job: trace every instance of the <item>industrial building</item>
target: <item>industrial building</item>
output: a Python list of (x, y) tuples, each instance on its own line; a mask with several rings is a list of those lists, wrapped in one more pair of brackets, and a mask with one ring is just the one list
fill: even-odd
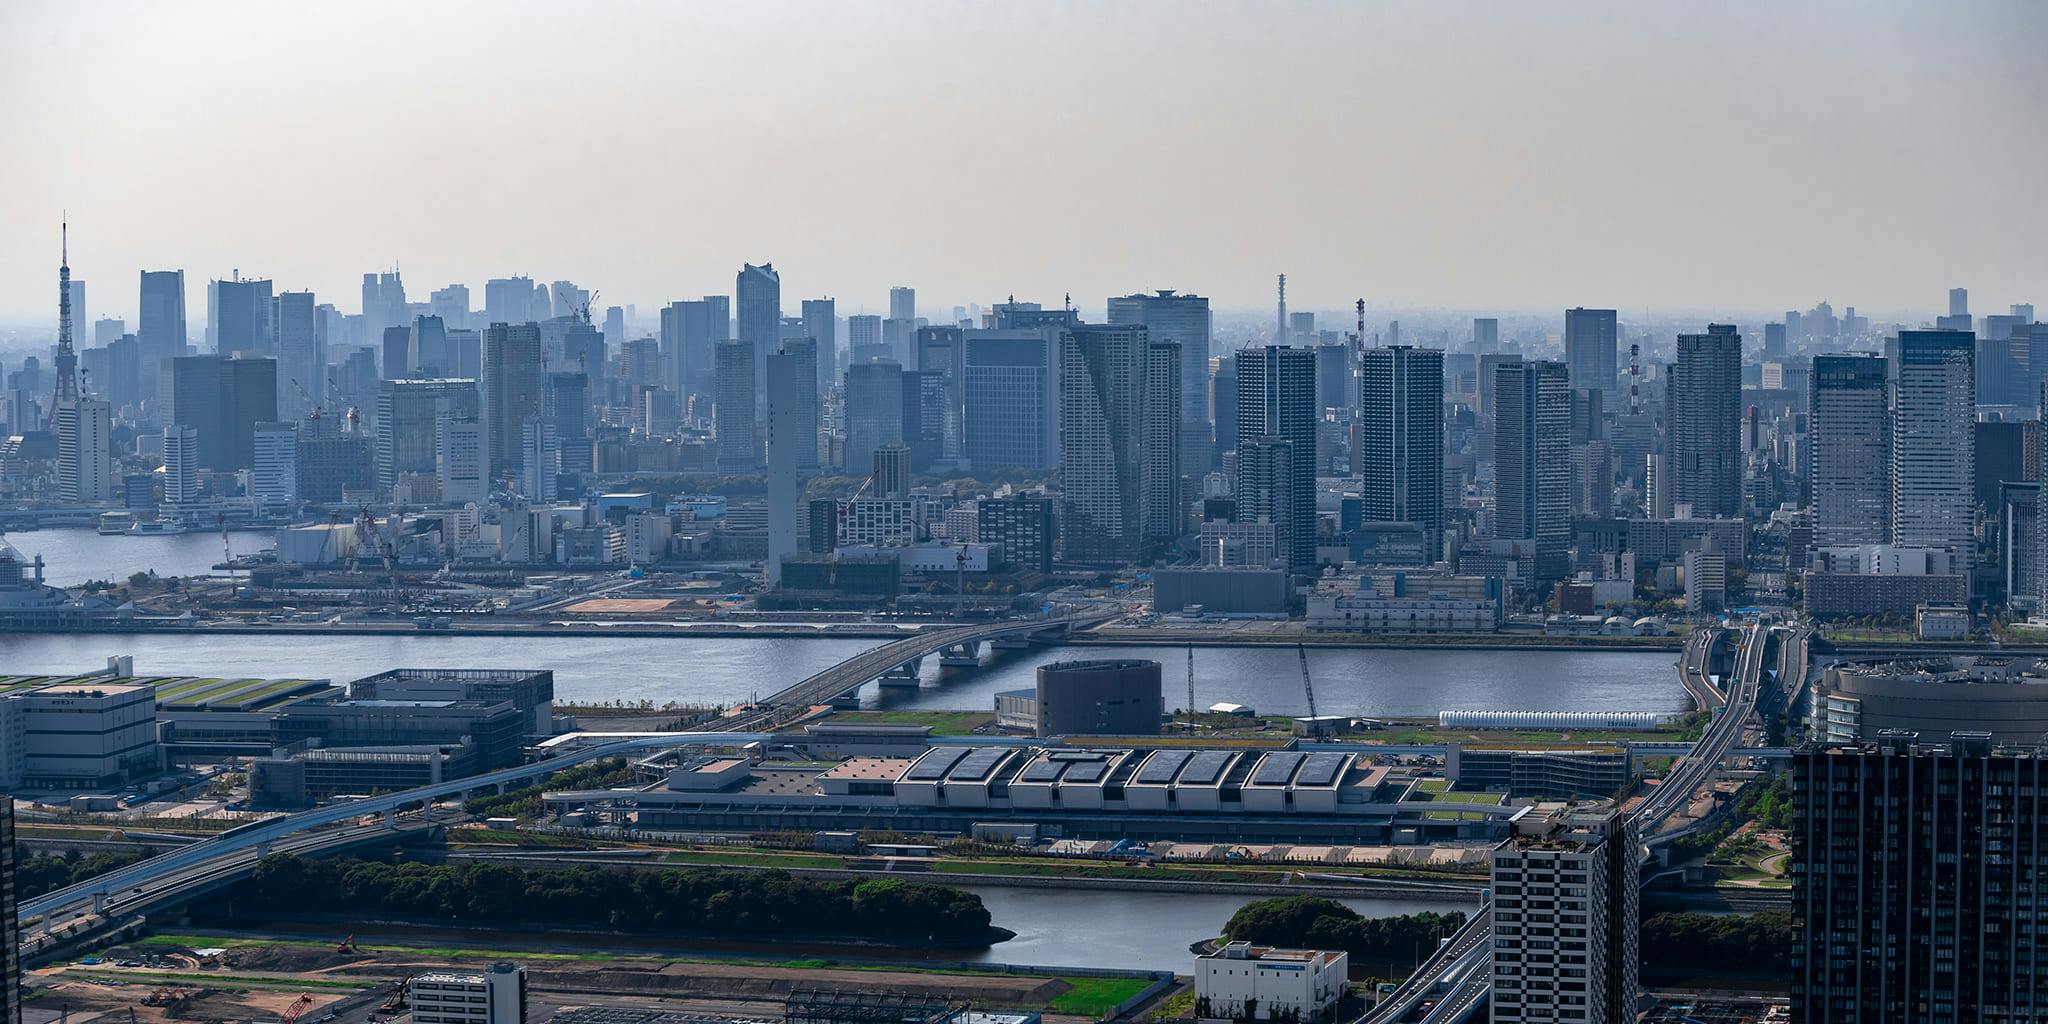
[(1202, 1020), (1281, 1021), (1291, 1024), (1322, 1024), (1335, 1019), (1338, 1006), (1348, 989), (1348, 956), (1347, 952), (1265, 947), (1239, 941), (1228, 943), (1197, 959), (1195, 1017)]
[(1573, 749), (1513, 749), (1451, 744), (1445, 754), (1445, 774), (1457, 790), (1503, 792), (1518, 798), (1562, 798), (1595, 799), (1612, 797), (1627, 788), (1633, 779), (1628, 751), (1617, 746), (1595, 746)]
[(884, 830), (970, 834), (976, 825), (993, 821), (1032, 825), (1043, 835), (1216, 841), (1311, 840), (1397, 845), (1439, 840), (1495, 840), (1520, 808), (1474, 804), (1469, 818), (1431, 818), (1432, 804), (1411, 795), (1417, 780), (1394, 775), (1362, 754), (1339, 751), (993, 745), (941, 745), (910, 755), (859, 755), (826, 767), (770, 765), (743, 758), (693, 758), (672, 750), (640, 762), (637, 788), (546, 793), (548, 810), (650, 829), (715, 829), (759, 831)]

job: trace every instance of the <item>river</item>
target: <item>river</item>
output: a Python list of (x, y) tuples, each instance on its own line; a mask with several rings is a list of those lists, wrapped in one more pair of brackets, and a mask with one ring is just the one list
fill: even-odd
[[(351, 679), (396, 667), (548, 668), (556, 673), (558, 701), (569, 703), (732, 704), (764, 696), (882, 642), (870, 639), (661, 637), (533, 637), (202, 634), (192, 633), (135, 635), (42, 634), (0, 635), (0, 672), (64, 673), (98, 668), (109, 655), (133, 654), (139, 673)], [(1417, 650), (1315, 649), (1309, 657), (1320, 712), (1368, 716), (1428, 717), (1449, 709), (1679, 712), (1689, 707), (1670, 652), (1587, 650), (1492, 651), (1434, 648)], [(883, 690), (871, 684), (862, 691), (863, 705), (871, 708), (989, 710), (998, 691), (1031, 688), (1039, 664), (1074, 658), (1138, 657), (1162, 660), (1165, 707), (1187, 705), (1188, 674), (1185, 648), (1137, 646), (1074, 646), (996, 653), (983, 669), (949, 673), (927, 658), (920, 688)], [(18, 532), (7, 538), (27, 555), (43, 554), (52, 584), (120, 578), (147, 568), (166, 575), (204, 574), (222, 557), (220, 534), (103, 537), (88, 529)], [(1285, 645), (1198, 649), (1194, 655), (1194, 699), (1199, 708), (1227, 700), (1277, 715), (1307, 713), (1295, 650)], [(228, 539), (237, 555), (267, 548), (269, 533), (231, 532)]]
[[(340, 682), (396, 667), (546, 668), (555, 671), (558, 702), (727, 705), (767, 695), (881, 642), (861, 639), (664, 637), (493, 637), (450, 635), (68, 634), (0, 634), (0, 672), (63, 673), (96, 669), (111, 655), (132, 654), (138, 673), (326, 678)], [(1320, 649), (1308, 653), (1321, 713), (1425, 718), (1450, 709), (1680, 712), (1688, 706), (1670, 652)], [(1072, 658), (1139, 657), (1162, 660), (1165, 707), (1186, 705), (1186, 652), (1176, 647), (1069, 646), (1000, 653), (981, 670), (944, 672), (929, 658), (917, 690), (865, 687), (862, 704), (873, 708), (991, 710), (995, 692), (1032, 687), (1038, 664)], [(1295, 649), (1280, 647), (1199, 648), (1195, 655), (1195, 701), (1201, 708), (1223, 700), (1249, 705), (1264, 713), (1302, 714), (1306, 709)]]

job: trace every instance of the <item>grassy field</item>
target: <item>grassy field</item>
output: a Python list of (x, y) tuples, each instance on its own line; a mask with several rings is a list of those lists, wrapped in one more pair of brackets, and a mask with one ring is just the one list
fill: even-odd
[(181, 985), (220, 988), (246, 988), (301, 990), (309, 988), (332, 990), (357, 990), (374, 987), (382, 983), (368, 980), (352, 981), (298, 977), (265, 977), (207, 973), (139, 971), (103, 971), (87, 969), (66, 969), (63, 976), (104, 983), (122, 983), (142, 985)]
[(893, 711), (840, 711), (831, 716), (832, 722), (852, 724), (885, 724), (930, 725), (935, 735), (972, 735), (978, 727), (993, 726), (996, 716), (991, 712), (969, 711), (927, 711), (897, 710)]
[(1047, 1008), (1056, 1013), (1096, 1016), (1102, 1016), (1113, 1010), (1122, 1002), (1133, 997), (1151, 984), (1150, 980), (1134, 978), (1088, 978), (1065, 978), (1071, 987), (1051, 1000)]

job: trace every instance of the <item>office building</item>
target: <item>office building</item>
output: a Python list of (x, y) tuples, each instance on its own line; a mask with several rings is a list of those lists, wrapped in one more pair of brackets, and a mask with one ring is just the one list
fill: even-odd
[(282, 380), (278, 402), (280, 416), (291, 421), (303, 420), (321, 401), (326, 385), (326, 355), (313, 292), (283, 292), (275, 298), (275, 321), (277, 372)]
[(442, 501), (455, 506), (471, 502), (482, 503), (488, 499), (491, 481), (488, 470), (488, 440), (484, 425), (473, 418), (460, 418), (452, 415), (438, 418), (435, 422), (436, 440), (435, 467), (440, 483)]
[(801, 308), (805, 334), (811, 338), (816, 344), (814, 382), (821, 395), (838, 375), (840, 361), (837, 340), (836, 302), (832, 297), (803, 300)]
[(521, 444), (522, 454), (520, 462), (519, 493), (532, 501), (551, 502), (558, 497), (557, 476), (560, 460), (560, 447), (553, 423), (540, 416), (530, 416), (521, 424)]
[(1952, 317), (1970, 317), (1968, 306), (1968, 292), (1966, 288), (1950, 288), (1948, 295), (1948, 315)]
[(1970, 550), (1974, 544), (1975, 479), (1974, 444), (1975, 403), (1974, 336), (1969, 331), (1903, 331), (1899, 333), (1891, 437), (1891, 541), (1896, 545)]
[(199, 478), (202, 468), (198, 430), (189, 426), (173, 424), (164, 426), (161, 445), (163, 477), (162, 502), (167, 509), (174, 511), (199, 504), (201, 493)]
[(406, 983), (412, 1019), (419, 1024), (527, 1024), (527, 978), (525, 969), (509, 963), (498, 963), (483, 973), (427, 972), (412, 976)]
[(423, 315), (413, 317), (408, 328), (407, 352), (412, 370), (427, 376), (462, 376), (461, 361), (455, 349), (445, 321), (440, 316)]
[(762, 451), (755, 406), (753, 342), (741, 340), (717, 342), (714, 347), (715, 373), (714, 436), (717, 468), (722, 473), (753, 473), (761, 467)]
[(751, 346), (747, 353), (752, 362), (754, 395), (757, 416), (764, 412), (766, 391), (765, 356), (777, 350), (781, 337), (781, 314), (779, 277), (771, 262), (758, 266), (745, 263), (736, 278), (737, 328), (736, 339)]
[(849, 364), (845, 376), (844, 419), (846, 436), (844, 466), (848, 476), (864, 476), (874, 471), (874, 452), (883, 445), (904, 445), (904, 388), (902, 367), (893, 360)]
[(209, 328), (214, 337), (216, 353), (223, 355), (246, 353), (254, 355), (271, 355), (275, 353), (272, 310), (272, 282), (268, 280), (238, 280), (212, 282), (213, 302), (209, 310)]
[(1733, 325), (1710, 324), (1707, 333), (1677, 336), (1677, 360), (1671, 371), (1667, 411), (1669, 465), (1674, 506), (1690, 505), (1694, 515), (1709, 517), (1739, 517), (1743, 510), (1741, 437), (1740, 439), (1742, 340)]
[[(541, 388), (542, 365), (540, 328), (534, 323), (513, 324), (493, 323), (484, 333), (482, 392), (482, 417), (488, 437), (490, 474), (495, 481), (519, 477), (522, 467), (524, 421), (542, 415)], [(431, 430), (426, 435), (426, 443), (431, 446)]]
[(1425, 531), (1427, 552), (1439, 552), (1443, 521), (1443, 352), (1402, 346), (1365, 349), (1362, 355), (1358, 403), (1360, 431), (1355, 461), (1361, 478), (1361, 518), (1368, 522), (1414, 522)]
[(1565, 311), (1565, 362), (1569, 373), (1571, 390), (1615, 391), (1618, 383), (1617, 370), (1618, 331), (1616, 310), (1611, 309), (1591, 309), (1574, 307)]
[(270, 358), (205, 355), (174, 358), (162, 398), (161, 417), (165, 423), (191, 426), (199, 433), (201, 468), (228, 473), (250, 466), (252, 454), (254, 424), (277, 420), (276, 363)]
[(1143, 537), (1148, 541), (1172, 541), (1187, 532), (1187, 517), (1184, 513), (1181, 489), (1185, 425), (1179, 420), (1182, 352), (1179, 342), (1154, 340), (1147, 341), (1143, 404), (1145, 412), (1141, 420), (1141, 513)]
[(808, 338), (785, 342), (781, 350), (767, 357), (768, 408), (766, 446), (767, 474), (767, 548), (764, 566), (767, 584), (772, 588), (782, 584), (782, 560), (797, 554), (797, 503), (799, 499), (799, 477), (803, 462), (816, 469), (817, 424), (816, 417), (817, 390), (813, 378), (817, 364), (813, 341)]
[(1567, 571), (1571, 524), (1570, 465), (1570, 375), (1566, 365), (1550, 361), (1504, 363), (1495, 367), (1494, 391), (1495, 537), (1526, 543), (1529, 562), (1524, 577), (1536, 584), (1562, 579)]
[(845, 361), (847, 365), (889, 355), (884, 343), (882, 327), (883, 317), (870, 314), (858, 314), (847, 317), (847, 353)]
[(962, 342), (962, 453), (976, 473), (993, 474), (1010, 468), (1036, 469), (1054, 464), (1058, 453), (1058, 382), (1056, 378), (1058, 343), (1049, 332), (1038, 330), (990, 330), (964, 332)]
[(58, 497), (67, 502), (94, 504), (113, 500), (113, 467), (111, 451), (111, 411), (108, 403), (99, 399), (81, 397), (58, 400), (55, 410), (58, 451)]
[(144, 394), (153, 398), (157, 393), (159, 372), (164, 361), (186, 354), (187, 332), (183, 271), (141, 271), (136, 337), (141, 350), (142, 384)]
[(1490, 1009), (1492, 1022), (1575, 1021), (1590, 1024), (1632, 1024), (1637, 1020), (1639, 855), (1630, 818), (1615, 810), (1528, 815), (1514, 824), (1515, 834), (1494, 851), (1491, 862), (1494, 928)]
[(268, 422), (255, 425), (253, 432), (253, 459), (247, 491), (252, 504), (262, 510), (289, 510), (297, 507), (298, 457), (298, 424), (289, 422)]
[(958, 327), (920, 327), (915, 334), (915, 358), (918, 372), (934, 376), (940, 388), (937, 397), (940, 416), (937, 422), (924, 422), (919, 425), (927, 431), (936, 430), (940, 440), (937, 455), (949, 458), (959, 458), (963, 455), (965, 410), (965, 330)]
[(487, 280), (485, 288), (485, 307), (483, 320), (486, 325), (499, 323), (510, 324), (534, 322), (542, 318), (542, 314), (534, 308), (535, 284), (528, 276)]
[(1239, 521), (1255, 522), (1262, 518), (1274, 523), (1287, 570), (1298, 575), (1315, 571), (1316, 521), (1315, 497), (1317, 425), (1314, 351), (1307, 348), (1266, 346), (1242, 348), (1235, 354), (1237, 459), (1235, 496)]
[(1890, 439), (1886, 360), (1876, 355), (1816, 355), (1811, 376), (1809, 435), (1813, 542), (1818, 547), (1887, 543), (1890, 538)]
[(1315, 346), (1317, 366), (1317, 404), (1319, 412), (1337, 410), (1340, 420), (1348, 419), (1357, 402), (1357, 389), (1354, 385), (1353, 369), (1351, 365), (1352, 346), (1342, 343), (1325, 343)]
[(95, 381), (105, 381), (98, 387), (110, 403), (117, 408), (136, 405), (144, 400), (146, 394), (154, 394), (144, 390), (144, 375), (140, 343), (134, 334), (124, 334), (106, 345), (104, 350), (106, 363), (104, 377), (94, 377)]
[(1150, 294), (1140, 293), (1107, 299), (1107, 320), (1112, 325), (1145, 325), (1152, 343), (1173, 342), (1180, 344), (1180, 374), (1177, 390), (1179, 397), (1177, 419), (1182, 428), (1181, 449), (1184, 460), (1199, 456), (1202, 465), (1189, 468), (1207, 468), (1213, 441), (1209, 423), (1208, 378), (1213, 329), (1209, 300), (1204, 296), (1178, 294), (1172, 290), (1159, 290)]
[(1053, 499), (1038, 495), (1016, 495), (1008, 498), (984, 498), (975, 502), (976, 542), (997, 546), (1004, 560), (1011, 566), (1041, 573), (1051, 573), (1056, 535)]
[(2040, 748), (1993, 747), (1989, 734), (1960, 732), (1922, 743), (1917, 732), (1888, 731), (1873, 745), (1805, 747), (1793, 753), (1793, 959), (1791, 1006), (1794, 1021), (1911, 1021), (1932, 1024), (2037, 1020), (2048, 997), (2038, 970), (2036, 880), (2048, 865), (2039, 837), (2048, 821)]
[(1209, 383), (1210, 416), (1215, 440), (1215, 449), (1218, 463), (1224, 454), (1235, 452), (1238, 440), (1236, 404), (1237, 400), (1236, 365), (1235, 355), (1226, 353), (1217, 358)]
[(431, 291), (428, 306), (430, 314), (439, 318), (449, 330), (465, 330), (470, 328), (470, 292), (467, 286), (460, 284), (452, 284), (443, 288)]
[(1473, 323), (1473, 345), (1472, 350), (1475, 354), (1482, 355), (1498, 352), (1499, 347), (1499, 322), (1497, 318), (1474, 318)]
[(916, 319), (915, 306), (915, 288), (903, 286), (892, 286), (889, 291), (889, 318), (902, 321), (912, 321)]
[(1064, 560), (1094, 564), (1124, 564), (1135, 560), (1142, 550), (1142, 442), (1148, 334), (1143, 326), (1076, 325), (1061, 335), (1060, 380), (1060, 453), (1064, 508), (1060, 522)]
[[(442, 419), (482, 420), (477, 382), (464, 378), (410, 378), (380, 382), (376, 410), (376, 478), (379, 487), (387, 490), (396, 485), (401, 474), (438, 475), (437, 426)], [(487, 461), (490, 429), (486, 425)]]

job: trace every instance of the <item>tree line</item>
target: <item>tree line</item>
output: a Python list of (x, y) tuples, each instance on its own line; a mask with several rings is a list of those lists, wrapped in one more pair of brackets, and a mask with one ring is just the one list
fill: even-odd
[(904, 942), (985, 944), (991, 936), (990, 916), (978, 896), (955, 888), (897, 880), (841, 881), (798, 878), (785, 872), (720, 869), (621, 870), (592, 866), (532, 870), (497, 864), (393, 864), (349, 858), (314, 861), (273, 853), (229, 897), (238, 911), (286, 914), (330, 912), (490, 924), (540, 924), (656, 932), (713, 932), (725, 937), (842, 937)]
[(61, 855), (39, 854), (20, 860), (16, 870), (16, 881), (19, 898), (33, 898), (129, 865), (145, 859), (150, 853), (140, 850), (103, 851), (82, 856), (75, 848)]
[(610, 788), (632, 782), (635, 777), (634, 769), (623, 759), (607, 758), (569, 768), (546, 777), (542, 782), (503, 793), (469, 799), (465, 805), (470, 812), (485, 817), (512, 817), (531, 819), (540, 817), (543, 810), (542, 794), (547, 791), (585, 790)]
[(1268, 946), (1346, 951), (1359, 960), (1408, 962), (1414, 958), (1418, 949), (1428, 952), (1439, 938), (1448, 937), (1464, 924), (1467, 916), (1461, 912), (1442, 914), (1431, 912), (1368, 919), (1340, 903), (1327, 898), (1296, 896), (1253, 901), (1242, 906), (1225, 925), (1225, 938)]

